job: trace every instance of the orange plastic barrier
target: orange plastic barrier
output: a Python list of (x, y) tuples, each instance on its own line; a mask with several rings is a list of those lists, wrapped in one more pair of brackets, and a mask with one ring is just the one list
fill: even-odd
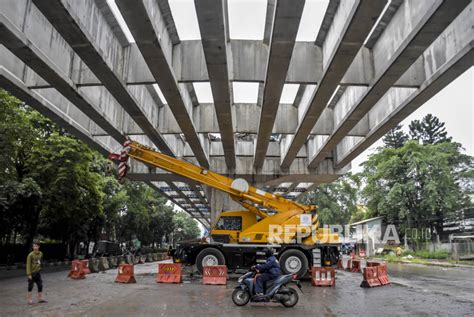
[(380, 262), (368, 261), (367, 262), (367, 267), (374, 267), (380, 265)]
[(351, 265), (350, 267), (348, 266), (350, 272), (361, 272), (360, 269), (360, 260), (354, 259), (351, 261)]
[(156, 280), (159, 283), (182, 283), (182, 264), (178, 263), (158, 263), (158, 272)]
[(120, 283), (136, 283), (136, 281), (134, 277), (134, 266), (130, 264), (121, 264), (118, 269), (118, 273), (115, 282)]
[(387, 268), (386, 263), (382, 263), (382, 264), (376, 267), (379, 280), (382, 285), (386, 285), (390, 284), (390, 282), (388, 276)]
[(73, 260), (71, 264), (71, 269), (68, 275), (68, 277), (72, 278), (73, 279), (84, 279), (86, 278), (85, 274), (83, 270), (83, 266), (80, 260)]
[(91, 272), (89, 268), (89, 260), (80, 260), (82, 267), (83, 272), (86, 274), (90, 274)]
[(228, 274), (227, 267), (224, 265), (217, 265), (215, 266), (204, 266), (203, 269), (203, 278), (202, 280), (203, 284), (212, 285), (225, 285), (227, 284), (227, 280)]
[(382, 285), (379, 280), (378, 275), (378, 268), (373, 266), (369, 267), (364, 268), (363, 276), (363, 280), (360, 286), (369, 288), (373, 287), (380, 286)]
[(335, 286), (335, 276), (336, 272), (334, 268), (324, 267), (325, 268), (317, 267), (313, 267), (311, 271), (311, 284), (314, 286)]
[(387, 267), (386, 263), (380, 262), (375, 262), (367, 261), (367, 266), (364, 270), (364, 279), (362, 282), (361, 287), (368, 287), (381, 286), (390, 284), (389, 278), (388, 276)]

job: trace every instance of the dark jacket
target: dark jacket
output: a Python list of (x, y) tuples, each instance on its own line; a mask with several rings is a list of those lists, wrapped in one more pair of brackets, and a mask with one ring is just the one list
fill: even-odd
[(274, 278), (279, 277), (281, 274), (281, 269), (278, 261), (275, 256), (271, 256), (267, 259), (265, 264), (260, 264), (256, 265), (256, 269), (263, 273), (263, 272), (267, 272), (268, 273)]

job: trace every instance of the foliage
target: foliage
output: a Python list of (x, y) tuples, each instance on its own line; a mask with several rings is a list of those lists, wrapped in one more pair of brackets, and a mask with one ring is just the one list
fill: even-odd
[(460, 182), (466, 172), (473, 169), (473, 158), (461, 153), (459, 144), (450, 142), (435, 144), (421, 145), (414, 141), (409, 141), (402, 147), (397, 149), (385, 148), (374, 154), (364, 164), (363, 179), (366, 185), (362, 192), (363, 197), (372, 216), (385, 216), (387, 222), (397, 224), (403, 233), (407, 227), (414, 227), (419, 228), (428, 227), (436, 230), (438, 234), (442, 233), (443, 218), (470, 204), (469, 199), (460, 186)]
[(320, 224), (337, 224), (344, 225), (349, 223), (352, 216), (358, 212), (358, 208), (357, 204), (358, 198), (358, 190), (360, 185), (358, 177), (349, 175), (345, 175), (335, 182), (321, 185), (308, 194), (304, 201), (307, 204), (319, 205), (318, 212)]
[(175, 241), (194, 239), (200, 236), (200, 230), (195, 220), (194, 220), (187, 214), (183, 212), (176, 212), (174, 216), (174, 221), (176, 225), (175, 236)]
[(387, 132), (387, 134), (383, 137), (383, 141), (386, 147), (393, 148), (399, 148), (403, 146), (406, 142), (408, 139), (408, 135), (404, 132), (402, 130), (402, 125), (397, 125), (396, 127)]
[(183, 228), (182, 238), (197, 237), (200, 232), (194, 220), (184, 214), (175, 215), (172, 206), (166, 205), (167, 200), (144, 183), (130, 182), (120, 186), (115, 176), (110, 174), (110, 163), (83, 143), (61, 129), (48, 119), (0, 89), (0, 165), (0, 243), (15, 243), (19, 240), (28, 246), (35, 236), (40, 236), (45, 240), (56, 240), (68, 245), (70, 254), (74, 253), (79, 242), (96, 241), (100, 239), (107, 239), (131, 244), (132, 239), (138, 239), (145, 245), (158, 245), (164, 240), (170, 240), (170, 234), (178, 227)]
[(422, 120), (414, 120), (410, 123), (409, 128), (409, 134), (413, 140), (417, 140), (424, 144), (434, 144), (446, 142), (450, 142), (452, 138), (447, 136), (447, 133), (445, 127), (445, 123), (440, 121), (437, 117), (431, 114), (427, 114)]

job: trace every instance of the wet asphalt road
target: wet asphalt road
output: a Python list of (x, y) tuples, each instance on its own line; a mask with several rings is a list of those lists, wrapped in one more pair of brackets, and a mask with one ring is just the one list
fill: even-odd
[(336, 287), (329, 288), (311, 287), (309, 280), (303, 283), (303, 294), (300, 293), (300, 302), (293, 308), (287, 308), (275, 303), (252, 303), (244, 307), (236, 307), (231, 300), (231, 294), (236, 282), (234, 278), (225, 286), (200, 285), (200, 278), (186, 279), (183, 284), (159, 284), (155, 283), (156, 262), (135, 266), (137, 284), (122, 284), (114, 283), (116, 270), (110, 270), (105, 273), (91, 274), (84, 280), (70, 280), (67, 276), (67, 272), (59, 272), (44, 274), (45, 294), (50, 303), (27, 306), (25, 298), (26, 286), (26, 278), (11, 278), (0, 281), (0, 316), (63, 316), (67, 315), (110, 316), (222, 316), (378, 316), (386, 315), (405, 316), (472, 316), (474, 311), (474, 269), (451, 268), (443, 270), (437, 267), (399, 266), (389, 265), (389, 273), (393, 281), (392, 285), (369, 289), (359, 288), (362, 277), (360, 273), (338, 272)]

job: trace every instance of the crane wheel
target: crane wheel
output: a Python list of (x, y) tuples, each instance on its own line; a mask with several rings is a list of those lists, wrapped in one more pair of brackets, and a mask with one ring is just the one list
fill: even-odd
[(205, 266), (222, 265), (225, 265), (225, 258), (221, 251), (217, 249), (213, 248), (205, 248), (198, 254), (196, 258), (196, 262), (197, 270), (202, 274), (204, 265)]
[(280, 257), (279, 260), (282, 271), (286, 274), (295, 274), (299, 277), (303, 277), (307, 274), (308, 270), (308, 260), (306, 256), (302, 251), (295, 249), (291, 249), (283, 252)]

